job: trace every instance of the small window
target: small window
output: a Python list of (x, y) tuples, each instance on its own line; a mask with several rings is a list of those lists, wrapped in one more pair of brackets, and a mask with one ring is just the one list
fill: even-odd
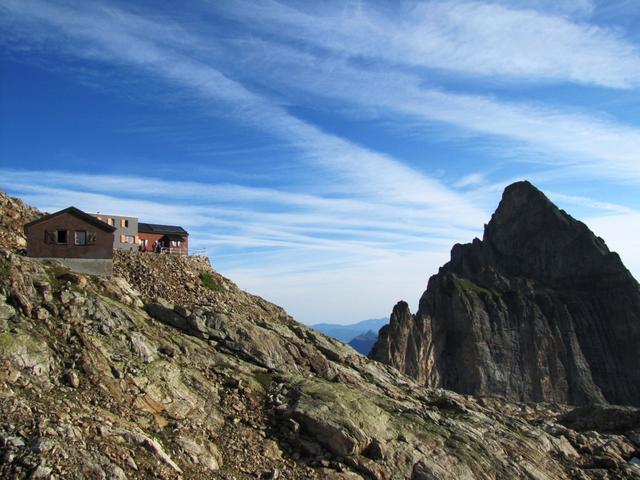
[(68, 235), (67, 234), (67, 230), (60, 230), (56, 231), (56, 243), (61, 244), (67, 244)]
[(56, 235), (55, 231), (51, 232), (52, 231), (45, 231), (45, 240), (44, 238), (45, 243), (50, 244), (55, 244), (56, 242)]
[(96, 233), (94, 232), (86, 232), (86, 244), (88, 245), (92, 245), (96, 243)]
[(85, 231), (76, 231), (75, 234), (75, 245), (86, 245), (87, 243), (87, 232)]
[(107, 223), (111, 226), (115, 226), (115, 220), (112, 218), (108, 218)]
[(133, 244), (134, 242), (134, 236), (130, 236), (129, 235), (125, 236), (125, 243), (128, 243)]
[(126, 219), (122, 218), (121, 220), (120, 218), (120, 226), (123, 228), (128, 228), (129, 224), (129, 221)]

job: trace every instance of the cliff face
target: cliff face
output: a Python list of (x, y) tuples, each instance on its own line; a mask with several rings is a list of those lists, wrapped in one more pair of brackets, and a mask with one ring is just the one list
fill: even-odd
[(450, 261), (431, 277), (416, 314), (411, 314), (406, 303), (400, 302), (394, 308), (390, 324), (381, 330), (379, 340), (370, 354), (371, 358), (390, 364), (425, 384), (454, 390), (461, 393), (501, 395), (509, 399), (583, 404), (593, 402), (640, 405), (640, 287), (615, 253), (610, 252), (602, 239), (597, 237), (583, 224), (556, 207), (538, 190), (528, 182), (518, 182), (506, 188), (499, 206), (486, 227), (482, 241), (476, 239), (470, 244), (453, 246)]

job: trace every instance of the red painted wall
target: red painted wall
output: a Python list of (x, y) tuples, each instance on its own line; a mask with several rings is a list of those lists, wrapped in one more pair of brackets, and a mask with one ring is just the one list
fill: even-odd
[[(147, 240), (147, 244), (146, 251), (149, 252), (153, 252), (153, 245), (155, 241), (159, 241), (166, 234), (147, 233), (139, 232), (138, 236), (140, 240)], [(181, 248), (184, 250), (185, 254), (188, 254), (188, 236), (184, 236), (180, 249)]]

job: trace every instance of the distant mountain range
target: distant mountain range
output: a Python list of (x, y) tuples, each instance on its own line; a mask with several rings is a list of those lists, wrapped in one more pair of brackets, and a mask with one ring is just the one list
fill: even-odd
[(376, 331), (370, 330), (352, 339), (348, 344), (354, 348), (355, 350), (364, 355), (368, 355), (377, 341), (378, 337), (378, 332)]
[(378, 318), (361, 321), (355, 324), (345, 325), (322, 323), (311, 325), (311, 327), (327, 335), (349, 344), (362, 354), (367, 355), (376, 341), (379, 329), (388, 323), (388, 318)]

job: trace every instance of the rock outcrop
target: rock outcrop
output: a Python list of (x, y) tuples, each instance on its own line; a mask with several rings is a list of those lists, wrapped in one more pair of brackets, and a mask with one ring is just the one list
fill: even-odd
[(22, 250), (26, 249), (26, 237), (23, 229), (23, 225), (28, 222), (34, 220), (42, 215), (42, 213), (18, 199), (7, 195), (0, 190), (0, 248), (15, 250)]
[(426, 385), (444, 388), (467, 394), (496, 395), (518, 401), (584, 404), (596, 401), (640, 406), (640, 287), (615, 253), (609, 251), (603, 240), (592, 233), (586, 226), (555, 206), (529, 182), (518, 182), (506, 188), (499, 206), (485, 229), (483, 239), (453, 247), (450, 261), (431, 277), (416, 314), (412, 316), (405, 301), (398, 303), (393, 310), (390, 323), (380, 331), (379, 340), (369, 356), (374, 359), (392, 365)]
[(638, 410), (624, 410), (631, 420), (606, 423), (604, 432), (576, 431), (567, 425), (581, 414), (561, 406), (520, 404), (494, 398), (478, 399), (420, 385), (391, 367), (367, 359), (347, 346), (294, 321), (283, 309), (243, 291), (211, 269), (205, 259), (131, 253), (118, 258), (114, 267), (122, 276), (103, 278), (72, 274), (58, 263), (23, 257), (13, 251), (0, 251), (0, 479), (320, 479), (337, 480), (530, 478), (542, 480), (582, 478), (625, 479), (640, 478), (640, 437), (633, 421)]

